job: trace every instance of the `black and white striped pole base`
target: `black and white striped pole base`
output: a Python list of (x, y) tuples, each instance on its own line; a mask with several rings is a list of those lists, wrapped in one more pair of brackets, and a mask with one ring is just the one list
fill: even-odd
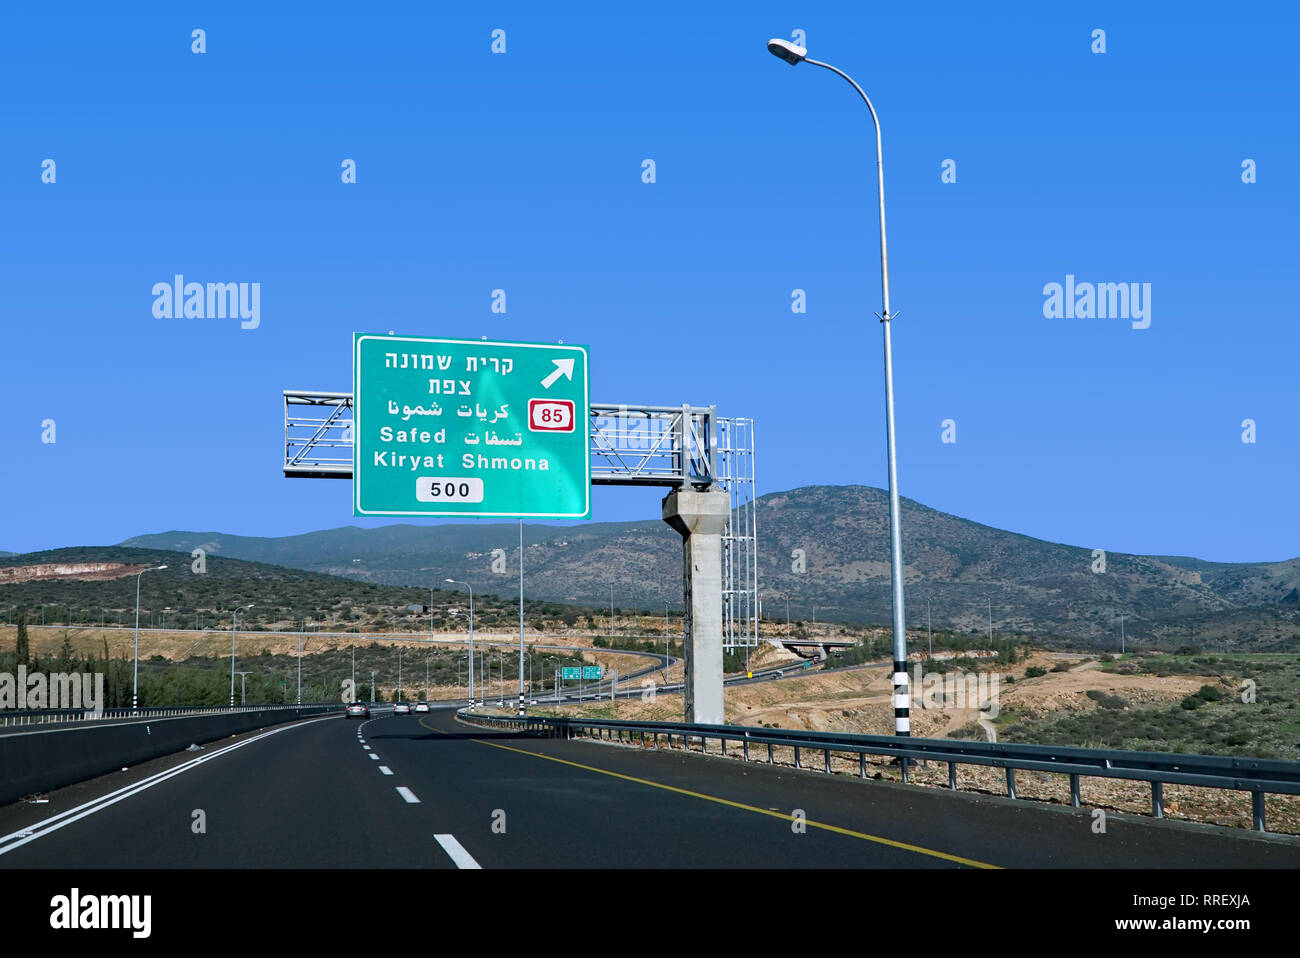
[(909, 708), (910, 704), (909, 679), (906, 662), (894, 661), (893, 696), (895, 727), (895, 735), (910, 736), (910, 719)]
[[(910, 704), (909, 683), (906, 661), (894, 661), (893, 696), (896, 736), (910, 736), (910, 721), (909, 708)], [(897, 759), (904, 784), (909, 781), (909, 773), (910, 759), (900, 755)]]
[(525, 715), (525, 696), (522, 690), (519, 694), (518, 711), (518, 715), (522, 716)]

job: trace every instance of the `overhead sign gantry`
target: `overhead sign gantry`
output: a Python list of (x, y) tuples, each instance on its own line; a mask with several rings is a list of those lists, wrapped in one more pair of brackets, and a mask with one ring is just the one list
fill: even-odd
[(753, 420), (718, 417), (714, 407), (591, 404), (587, 352), (583, 346), (389, 335), (353, 334), (354, 393), (284, 389), (284, 476), (354, 479), (353, 514), (372, 516), (499, 516), (546, 518), (589, 518), (591, 485), (667, 486), (661, 517), (683, 537), (685, 704), (687, 721), (723, 722), (722, 649), (758, 644), (757, 546)]

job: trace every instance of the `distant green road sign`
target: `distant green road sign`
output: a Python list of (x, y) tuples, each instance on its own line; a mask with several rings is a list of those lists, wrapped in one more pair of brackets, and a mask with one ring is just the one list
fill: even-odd
[(561, 672), (561, 679), (566, 680), (593, 679), (598, 680), (603, 677), (602, 666), (595, 666), (571, 667), (562, 667)]
[(547, 518), (586, 518), (590, 516), (589, 367), (586, 346), (354, 334), (354, 338), (354, 514), (390, 516), (499, 516)]

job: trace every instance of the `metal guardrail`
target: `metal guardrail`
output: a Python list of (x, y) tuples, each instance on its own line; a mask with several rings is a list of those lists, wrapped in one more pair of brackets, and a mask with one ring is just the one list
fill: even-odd
[(342, 705), (305, 703), (301, 706), (285, 705), (241, 706), (232, 708), (228, 706), (129, 708), (106, 709), (98, 712), (85, 709), (41, 709), (0, 711), (0, 728), (33, 725), (63, 724), (77, 722), (135, 718), (142, 719), (201, 715), (206, 714), (234, 714), (281, 709), (309, 708), (334, 709), (342, 710)]
[(649, 735), (654, 748), (662, 735), (669, 746), (678, 738), (689, 751), (693, 740), (699, 740), (703, 752), (709, 740), (719, 740), (724, 757), (729, 743), (740, 744), (743, 761), (750, 761), (751, 746), (766, 746), (768, 764), (772, 763), (774, 747), (793, 748), (796, 768), (803, 768), (802, 752), (809, 749), (823, 753), (823, 771), (831, 773), (831, 753), (857, 754), (860, 778), (867, 778), (866, 757), (870, 755), (894, 758), (899, 762), (903, 782), (909, 782), (909, 764), (916, 761), (948, 762), (948, 788), (957, 790), (957, 767), (964, 763), (1005, 769), (1008, 797), (1016, 799), (1016, 770), (1037, 771), (1069, 775), (1072, 807), (1081, 807), (1080, 777), (1096, 777), (1150, 782), (1153, 817), (1164, 818), (1163, 784), (1172, 784), (1245, 791), (1251, 794), (1253, 828), (1265, 832), (1265, 794), (1300, 794), (1300, 762), (1237, 757), (918, 738), (702, 724), (579, 719), (566, 717), (494, 716), (460, 710), (457, 714), (462, 720), (553, 737), (574, 738), (584, 735), (630, 742), (637, 736), (644, 746)]

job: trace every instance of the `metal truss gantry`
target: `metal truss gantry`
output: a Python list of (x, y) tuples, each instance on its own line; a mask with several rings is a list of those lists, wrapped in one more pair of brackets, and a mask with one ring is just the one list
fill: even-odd
[[(731, 515), (723, 536), (723, 633), (724, 649), (758, 645), (757, 537), (753, 419), (718, 417), (715, 406), (658, 406), (592, 403), (589, 418), (589, 447), (592, 485), (664, 486), (673, 488), (720, 489), (730, 494)], [(353, 414), (351, 393), (284, 389), (284, 476), (303, 478), (351, 478), (353, 471)]]

